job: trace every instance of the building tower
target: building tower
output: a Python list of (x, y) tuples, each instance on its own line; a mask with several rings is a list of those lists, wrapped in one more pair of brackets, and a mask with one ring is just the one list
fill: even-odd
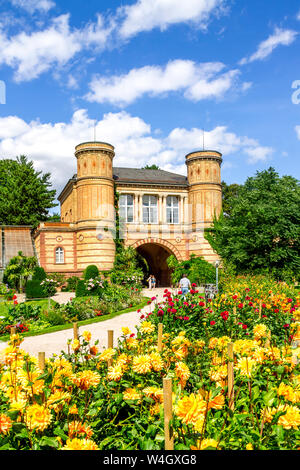
[(209, 227), (213, 221), (214, 215), (219, 216), (222, 208), (221, 166), (222, 160), (222, 154), (216, 151), (208, 150), (191, 152), (186, 156), (187, 174), (189, 186), (189, 199), (188, 197), (190, 212), (190, 229), (191, 233), (190, 242), (190, 250), (199, 255), (209, 258), (213, 261), (218, 257), (213, 252), (210, 246), (203, 236), (205, 228)]
[(112, 269), (115, 255), (114, 230), (115, 224), (114, 201), (113, 158), (115, 154), (113, 145), (101, 142), (87, 142), (76, 145), (75, 154), (77, 161), (76, 198), (75, 208), (76, 212), (77, 248), (77, 268), (83, 271), (88, 264), (96, 264), (100, 270), (108, 270)]

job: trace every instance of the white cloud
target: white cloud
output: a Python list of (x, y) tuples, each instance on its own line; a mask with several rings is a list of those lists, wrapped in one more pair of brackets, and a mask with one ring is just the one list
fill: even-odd
[(243, 58), (240, 62), (240, 66), (258, 60), (262, 60), (268, 57), (272, 53), (274, 49), (281, 45), (288, 46), (294, 42), (298, 34), (296, 31), (290, 30), (284, 30), (280, 28), (276, 28), (273, 34), (269, 36), (266, 40), (260, 43), (255, 53), (248, 57)]
[[(13, 158), (22, 154), (27, 155), (29, 159), (34, 161), (35, 168), (44, 172), (51, 171), (53, 186), (59, 193), (70, 178), (77, 171), (76, 160), (74, 156), (75, 146), (82, 142), (94, 140), (94, 122), (84, 108), (74, 112), (71, 122), (43, 123), (38, 120), (26, 122), (17, 116), (9, 116), (0, 118), (0, 158)], [(195, 150), (202, 149), (202, 143), (203, 131), (198, 128), (189, 129), (181, 128), (175, 128), (168, 135), (164, 136), (154, 130), (142, 119), (131, 115), (124, 111), (117, 113), (107, 113), (96, 124), (96, 140), (111, 143), (115, 148), (114, 166), (140, 168), (148, 164), (158, 164), (160, 168), (186, 175), (185, 155)], [(224, 125), (205, 132), (205, 148), (219, 151), (223, 154), (224, 162), (224, 169), (231, 166), (235, 154), (239, 158), (234, 160), (234, 164), (245, 164), (245, 156), (249, 157), (247, 162), (252, 164), (258, 161), (263, 161), (271, 155), (272, 149), (268, 147), (262, 147), (256, 140), (240, 136), (230, 131)]]
[(145, 66), (141, 68), (136, 68), (123, 75), (106, 77), (98, 76), (93, 77), (89, 85), (90, 92), (85, 96), (88, 101), (101, 103), (106, 102), (119, 106), (125, 106), (131, 103), (145, 95), (154, 96), (164, 96), (173, 92), (182, 92), (185, 98), (194, 101), (222, 97), (230, 88), (234, 86), (236, 78), (239, 74), (239, 70), (233, 70), (226, 72), (220, 73), (225, 69), (225, 65), (219, 62), (205, 63), (198, 63), (188, 60), (174, 60), (169, 62), (164, 66)]
[(181, 0), (138, 0), (135, 4), (128, 6), (121, 7), (118, 11), (120, 17), (124, 17), (124, 20), (120, 27), (119, 34), (124, 38), (128, 38), (142, 31), (149, 31), (157, 27), (164, 30), (173, 24), (185, 22), (192, 22), (205, 29), (209, 20), (214, 14), (219, 14), (226, 0), (189, 0), (185, 2)]
[(47, 12), (55, 6), (55, 3), (51, 0), (10, 0), (13, 6), (19, 7), (24, 9), (30, 13), (32, 13), (36, 11), (37, 10), (43, 12)]
[(81, 29), (77, 29), (71, 30), (69, 23), (69, 14), (65, 14), (53, 19), (51, 24), (46, 29), (28, 34), (24, 32), (18, 34), (10, 38), (0, 31), (0, 65), (6, 65), (12, 67), (15, 71), (14, 78), (16, 82), (29, 81), (50, 70), (54, 67), (62, 67), (67, 63), (79, 52), (85, 48), (93, 47), (104, 48), (109, 35), (110, 27), (105, 28), (102, 17), (98, 14), (96, 23), (90, 23), (86, 25)]
[(296, 125), (298, 126), (295, 126), (295, 130), (297, 135), (297, 137), (300, 141), (300, 125)]
[(245, 151), (249, 156), (249, 163), (256, 163), (260, 161), (264, 162), (265, 161), (270, 157), (274, 150), (270, 147), (257, 146), (257, 147), (250, 148), (246, 148)]

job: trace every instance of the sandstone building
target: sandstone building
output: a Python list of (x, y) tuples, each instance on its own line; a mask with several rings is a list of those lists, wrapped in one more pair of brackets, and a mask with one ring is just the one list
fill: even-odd
[(208, 262), (213, 262), (218, 258), (203, 235), (204, 228), (210, 225), (215, 214), (220, 214), (222, 204), (221, 173), (222, 156), (219, 152), (206, 150), (189, 153), (186, 157), (187, 177), (162, 170), (149, 170), (113, 167), (113, 161), (115, 154), (113, 145), (101, 142), (89, 142), (76, 145), (77, 173), (67, 183), (58, 198), (61, 206), (61, 223), (41, 223), (33, 235), (35, 247), (40, 264), (48, 272), (62, 272), (68, 276), (81, 274), (87, 265), (96, 264), (101, 271), (112, 269), (115, 255), (115, 212), (114, 203), (115, 189), (119, 195), (119, 214), (121, 221), (121, 230), (119, 236), (124, 239), (125, 246), (132, 246), (147, 260), (152, 272), (162, 286), (169, 283), (169, 273), (166, 260), (172, 253), (179, 260), (188, 260), (191, 254), (202, 255)]

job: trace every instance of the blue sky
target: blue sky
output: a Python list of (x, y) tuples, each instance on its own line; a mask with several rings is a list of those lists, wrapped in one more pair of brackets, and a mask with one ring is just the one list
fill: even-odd
[(242, 183), (257, 171), (273, 166), (280, 175), (289, 174), (299, 179), (300, 109), (300, 75), (299, 58), (300, 6), (298, 0), (281, 1), (277, 0), (175, 0), (75, 0), (0, 0), (0, 80), (6, 84), (6, 96), (0, 105), (0, 156), (5, 159), (25, 153), (40, 171), (51, 171), (53, 184), (58, 192), (76, 171), (74, 148), (78, 143), (94, 139), (94, 125), (97, 140), (108, 142), (115, 146), (115, 166), (139, 167), (154, 163), (167, 170), (185, 174), (185, 154), (202, 148), (203, 128), (206, 147), (223, 153), (222, 179), (229, 183)]

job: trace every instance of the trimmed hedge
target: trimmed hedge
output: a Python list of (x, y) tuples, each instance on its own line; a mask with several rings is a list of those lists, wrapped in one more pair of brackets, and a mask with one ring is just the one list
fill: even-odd
[(87, 295), (86, 287), (85, 285), (85, 281), (81, 279), (79, 279), (76, 286), (76, 290), (75, 293), (76, 297), (83, 297)]
[(46, 273), (43, 267), (36, 266), (34, 269), (34, 272), (32, 276), (32, 280), (37, 280), (41, 281), (47, 278)]
[(88, 265), (85, 269), (83, 274), (84, 280), (94, 279), (95, 278), (99, 276), (99, 270), (97, 266), (95, 265)]
[(44, 289), (40, 284), (41, 281), (36, 279), (32, 279), (34, 280), (29, 280), (26, 285), (25, 291), (27, 300), (28, 299), (32, 299), (47, 298), (48, 296), (47, 292)]

